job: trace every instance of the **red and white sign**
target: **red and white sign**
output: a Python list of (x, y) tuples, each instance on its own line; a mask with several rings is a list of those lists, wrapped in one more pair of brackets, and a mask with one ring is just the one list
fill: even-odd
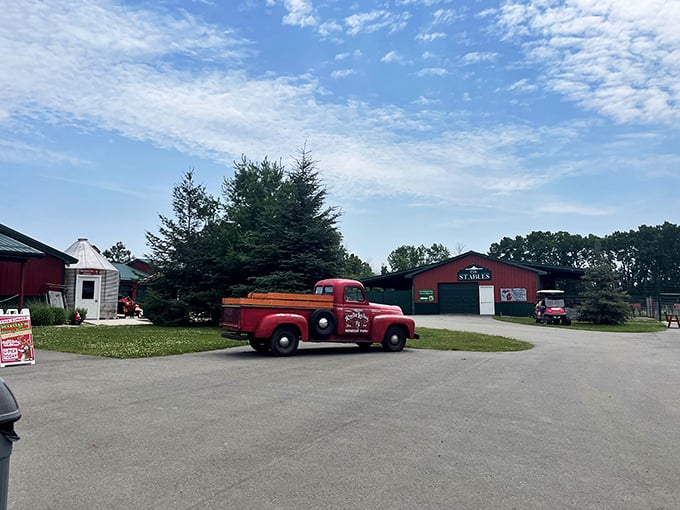
[(35, 360), (31, 322), (29, 315), (0, 315), (0, 367), (23, 364), (34, 364)]

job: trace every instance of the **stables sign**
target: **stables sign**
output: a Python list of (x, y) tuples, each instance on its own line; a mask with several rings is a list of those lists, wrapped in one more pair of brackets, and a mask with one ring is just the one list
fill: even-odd
[(473, 265), (459, 271), (458, 270), (457, 277), (458, 281), (486, 281), (491, 280), (491, 270)]

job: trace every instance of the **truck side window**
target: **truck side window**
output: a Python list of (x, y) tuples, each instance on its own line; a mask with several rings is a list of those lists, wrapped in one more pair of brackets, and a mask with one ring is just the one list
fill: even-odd
[(358, 287), (345, 287), (345, 302), (364, 302), (364, 296), (362, 290)]

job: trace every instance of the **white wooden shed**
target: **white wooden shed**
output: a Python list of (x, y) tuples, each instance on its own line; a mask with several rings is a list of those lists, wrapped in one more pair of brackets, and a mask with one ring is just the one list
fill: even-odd
[(65, 272), (66, 300), (67, 307), (83, 308), (87, 309), (86, 319), (115, 319), (117, 315), (119, 284), (119, 271), (83, 237), (63, 252), (79, 260), (76, 264), (66, 265)]

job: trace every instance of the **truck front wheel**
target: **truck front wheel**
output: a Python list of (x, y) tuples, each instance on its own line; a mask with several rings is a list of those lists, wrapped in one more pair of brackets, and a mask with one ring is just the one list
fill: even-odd
[(406, 342), (406, 336), (403, 328), (396, 326), (390, 326), (387, 330), (384, 337), (382, 344), (384, 351), (395, 352), (402, 351), (405, 346)]
[(270, 348), (270, 344), (268, 340), (264, 339), (251, 338), (249, 341), (250, 346), (258, 353), (264, 353), (268, 352)]
[(287, 326), (278, 327), (270, 338), (270, 345), (271, 351), (274, 356), (288, 356), (294, 354), (297, 349), (299, 340), (297, 332), (294, 328)]

